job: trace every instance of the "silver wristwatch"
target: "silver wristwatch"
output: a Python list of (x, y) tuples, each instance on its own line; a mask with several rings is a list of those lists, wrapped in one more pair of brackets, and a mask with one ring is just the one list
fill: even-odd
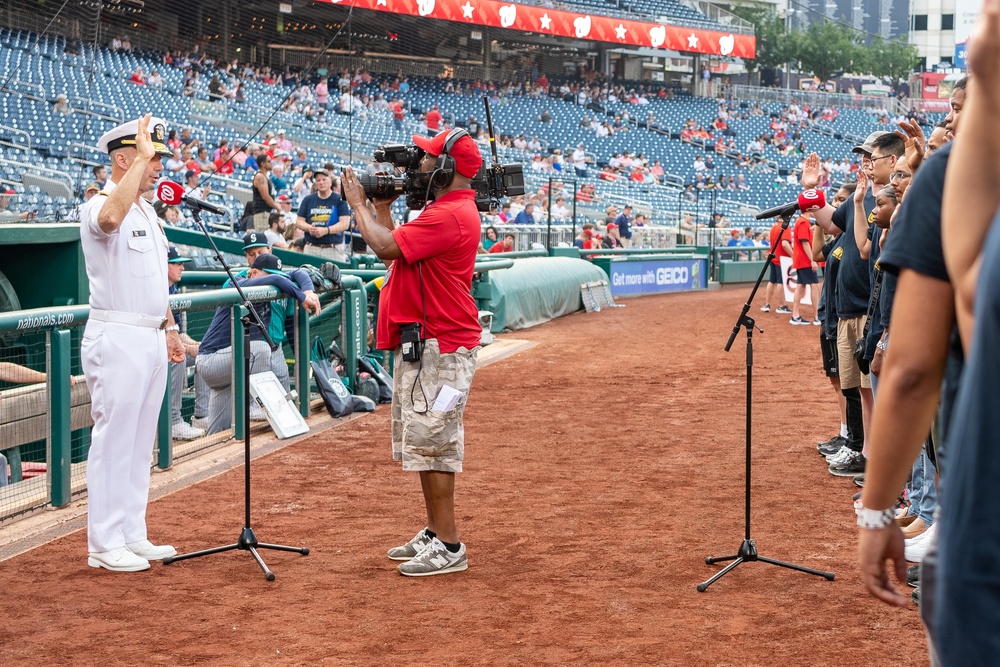
[(861, 508), (858, 512), (857, 525), (862, 528), (877, 530), (884, 528), (890, 524), (895, 519), (895, 511), (892, 507), (882, 510), (874, 510), (866, 508)]
[(173, 325), (167, 326), (163, 329), (168, 332), (173, 331), (178, 331), (179, 333), (179, 325), (175, 324)]

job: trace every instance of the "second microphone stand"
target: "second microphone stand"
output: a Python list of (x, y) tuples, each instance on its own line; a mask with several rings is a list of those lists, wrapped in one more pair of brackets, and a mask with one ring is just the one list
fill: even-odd
[(704, 560), (708, 564), (729, 561), (733, 561), (706, 581), (697, 585), (697, 590), (702, 593), (712, 584), (742, 563), (758, 561), (823, 577), (832, 581), (835, 577), (834, 573), (814, 569), (766, 557), (759, 554), (755, 542), (751, 537), (751, 480), (752, 422), (753, 333), (754, 329), (763, 333), (749, 313), (754, 298), (776, 254), (777, 245), (788, 228), (793, 210), (781, 212), (781, 232), (771, 243), (770, 252), (734, 327), (725, 348), (729, 352), (741, 328), (746, 328), (746, 414), (745, 437), (745, 529), (744, 538), (736, 554), (718, 557), (709, 556)]
[(244, 524), (237, 542), (232, 544), (165, 558), (162, 561), (165, 566), (174, 562), (232, 550), (243, 550), (249, 552), (263, 571), (267, 581), (275, 581), (275, 576), (258, 553), (258, 549), (269, 549), (299, 553), (306, 556), (310, 550), (306, 547), (296, 547), (259, 542), (251, 524), (251, 480), (250, 465), (251, 461), (250, 414), (251, 326), (256, 326), (272, 350), (278, 349), (276, 345), (269, 335), (253, 305), (242, 289), (201, 219), (199, 208), (195, 204), (192, 208), (192, 213), (215, 253), (215, 257), (222, 265), (240, 296), (244, 310), (241, 320), (243, 328), (244, 400), (244, 495), (245, 511)]

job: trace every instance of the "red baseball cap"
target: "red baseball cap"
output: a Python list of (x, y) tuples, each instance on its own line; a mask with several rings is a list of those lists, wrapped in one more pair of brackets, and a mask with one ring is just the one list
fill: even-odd
[[(483, 162), (481, 153), (475, 142), (470, 136), (466, 135), (456, 141), (449, 152), (450, 156), (455, 160), (457, 172), (468, 178), (474, 178), (478, 172)], [(431, 138), (420, 135), (413, 135), (414, 143), (429, 154), (436, 157), (441, 155), (449, 134), (455, 130), (446, 130)]]

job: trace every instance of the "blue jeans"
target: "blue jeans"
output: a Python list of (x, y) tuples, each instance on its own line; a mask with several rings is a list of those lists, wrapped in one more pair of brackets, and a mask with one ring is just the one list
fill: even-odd
[(935, 481), (935, 469), (924, 449), (922, 450), (914, 463), (911, 471), (910, 494), (910, 501), (911, 505), (908, 514), (919, 517), (927, 525), (932, 525), (934, 520), (933, 516), (937, 503), (937, 493)]

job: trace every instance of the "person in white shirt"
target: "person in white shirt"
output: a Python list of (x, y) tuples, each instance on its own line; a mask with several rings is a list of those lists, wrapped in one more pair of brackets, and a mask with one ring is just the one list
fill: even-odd
[(587, 158), (583, 143), (580, 143), (577, 148), (572, 154), (571, 158), (577, 176), (581, 178), (586, 178), (588, 174), (587, 165)]
[[(282, 213), (271, 213), (269, 219), (269, 227), (265, 232), (265, 236), (271, 247), (278, 248), (288, 248), (288, 244), (285, 240), (286, 219)], [(282, 196), (287, 198), (287, 194)], [(288, 203), (290, 207), (290, 199)]]
[(565, 205), (565, 198), (560, 196), (556, 198), (555, 202), (551, 209), (552, 219), (561, 221), (567, 218), (567, 209)]
[(182, 173), (186, 171), (186, 164), (182, 157), (181, 148), (174, 148), (171, 157), (165, 162), (164, 169), (172, 174)]
[(693, 168), (695, 172), (702, 172), (706, 170), (706, 166), (704, 161), (701, 155), (697, 155), (695, 159), (693, 164)]
[(160, 410), (165, 395), (168, 362), (184, 362), (185, 350), (168, 303), (167, 239), (153, 207), (141, 196), (153, 190), (162, 170), (161, 157), (171, 155), (165, 144), (166, 122), (148, 115), (113, 128), (101, 137), (97, 146), (111, 157), (111, 176), (100, 193), (83, 205), (80, 212), (80, 236), (89, 284), (90, 315), (82, 339), (80, 357), (91, 399), (91, 411), (94, 422), (87, 465), (89, 566), (117, 572), (131, 572), (149, 569), (149, 562), (177, 554), (173, 547), (153, 545), (147, 538), (145, 517), (148, 498), (150, 464)]

